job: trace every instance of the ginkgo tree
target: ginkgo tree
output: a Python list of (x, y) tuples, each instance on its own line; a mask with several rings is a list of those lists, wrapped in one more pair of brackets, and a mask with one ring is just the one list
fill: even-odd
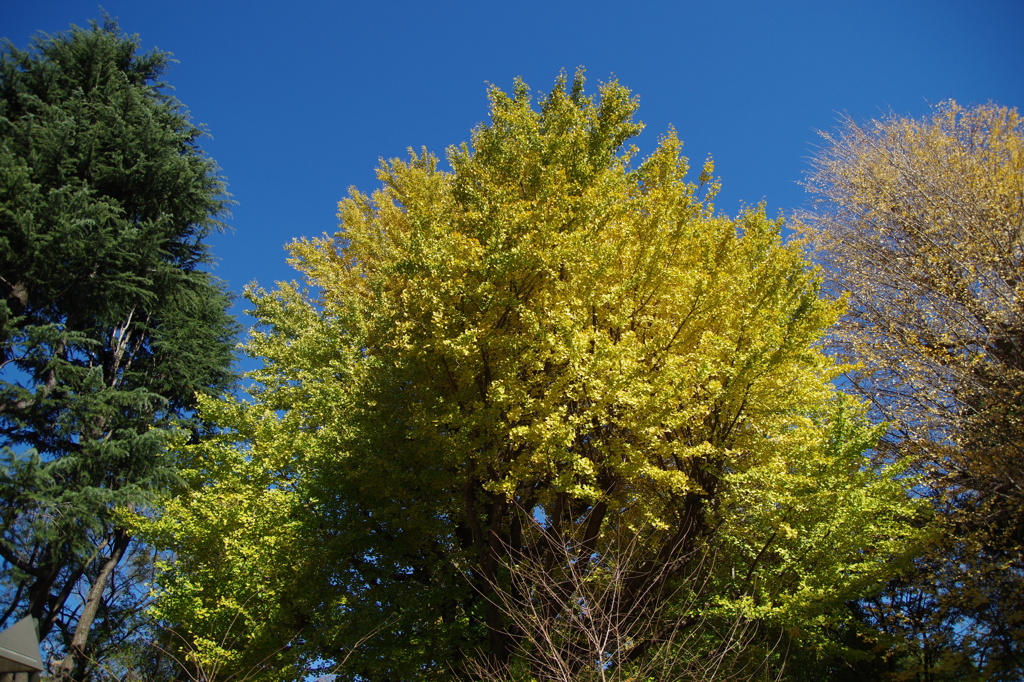
[[(614, 80), (588, 96), (581, 72), (570, 83), (563, 76), (536, 107), (528, 87), (518, 80), (511, 94), (490, 88), (491, 120), (475, 129), (470, 143), (448, 149), (448, 171), (426, 150), (380, 166), (381, 188), (369, 196), (354, 190), (339, 206), (340, 232), (291, 244), (292, 261), (305, 281), (248, 293), (262, 326), (247, 347), (265, 366), (253, 373), (252, 400), (205, 401), (202, 415), (224, 428), (217, 437), (179, 452), (193, 480), (150, 530), (179, 557), (161, 579), (158, 612), (189, 645), (193, 663), (253, 675), (302, 675), (303, 661), (336, 661), (343, 679), (449, 679), (475, 674), (550, 680), (540, 660), (562, 655), (572, 679), (624, 679), (643, 662), (662, 656), (664, 675), (684, 674), (686, 662), (722, 646), (735, 647), (735, 675), (777, 673), (785, 648), (834, 654), (836, 628), (856, 626), (844, 603), (875, 590), (893, 575), (913, 540), (916, 509), (890, 471), (871, 470), (863, 454), (877, 436), (858, 403), (839, 395), (831, 382), (839, 370), (817, 345), (842, 306), (818, 297), (818, 274), (759, 207), (732, 218), (716, 215), (711, 163), (692, 184), (677, 135), (667, 132), (649, 157), (636, 163), (636, 97)], [(613, 647), (588, 652), (586, 639), (563, 631), (550, 651), (522, 625), (521, 612), (567, 619), (601, 609), (632, 634)], [(588, 590), (631, 608), (579, 598), (579, 582), (618, 581), (614, 588)], [(740, 619), (747, 625), (742, 643), (717, 627)], [(540, 570), (549, 589), (529, 589), (521, 577)], [(685, 638), (664, 636), (669, 625), (701, 631)]]

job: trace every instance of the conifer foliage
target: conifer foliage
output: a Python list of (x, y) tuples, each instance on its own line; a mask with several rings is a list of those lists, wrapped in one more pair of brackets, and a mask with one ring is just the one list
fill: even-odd
[(0, 623), (31, 614), (62, 661), (58, 675), (68, 679), (85, 677), (105, 644), (125, 636), (132, 605), (140, 596), (123, 566), (146, 567), (146, 554), (118, 520), (118, 509), (141, 509), (176, 476), (163, 451), (174, 421), (191, 414), (197, 392), (216, 392), (229, 384), (235, 324), (226, 311), (230, 301), (219, 284), (200, 268), (209, 260), (204, 238), (218, 228), (227, 203), (224, 182), (197, 144), (203, 132), (193, 125), (161, 81), (170, 55), (157, 51), (140, 53), (138, 38), (123, 35), (112, 20), (56, 35), (36, 37), (27, 51), (7, 44), (0, 55), (0, 504)]

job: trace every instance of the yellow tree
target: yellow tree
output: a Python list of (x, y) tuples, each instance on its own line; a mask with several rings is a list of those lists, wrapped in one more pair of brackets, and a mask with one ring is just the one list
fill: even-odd
[(966, 108), (947, 101), (925, 121), (894, 117), (861, 125), (848, 120), (819, 153), (807, 186), (820, 198), (815, 211), (804, 218), (835, 291), (849, 291), (850, 309), (836, 332), (839, 351), (862, 366), (850, 377), (853, 385), (893, 427), (878, 454), (907, 461), (926, 474), (921, 488), (941, 512), (942, 525), (914, 589), (898, 596), (893, 622), (905, 623), (924, 641), (919, 665), (930, 671), (979, 667), (992, 678), (1019, 679), (1024, 661), (1024, 487), (1024, 128), (1016, 111), (991, 104)]
[[(660, 675), (690, 674), (695, 657), (731, 646), (737, 676), (775, 665), (771, 642), (796, 637), (792, 645), (827, 652), (830, 631), (850, 625), (844, 602), (870, 593), (891, 577), (911, 533), (905, 521), (916, 512), (898, 482), (866, 467), (863, 453), (875, 436), (857, 403), (838, 397), (831, 381), (839, 372), (817, 344), (842, 307), (818, 297), (818, 276), (797, 247), (781, 243), (781, 225), (756, 208), (735, 219), (714, 215), (710, 162), (693, 185), (673, 132), (634, 168), (637, 100), (619, 83), (604, 84), (597, 96), (585, 94), (582, 73), (569, 84), (563, 77), (537, 107), (521, 81), (510, 94), (491, 88), (491, 121), (448, 153), (449, 172), (427, 151), (381, 165), (382, 188), (368, 196), (355, 190), (340, 205), (338, 234), (292, 244), (293, 261), (306, 282), (250, 293), (263, 327), (249, 351), (266, 359), (252, 403), (210, 404), (206, 412), (228, 430), (219, 439), (184, 450), (196, 473), (194, 489), (170, 505), (159, 530), (180, 559), (163, 583), (162, 612), (194, 636), (262, 590), (263, 621), (306, 626), (298, 640), (309, 658), (346, 659), (345, 674), (370, 679), (430, 679), (479, 673), (549, 679), (555, 659), (572, 679), (622, 679), (654, 656), (670, 661)], [(280, 531), (256, 544), (227, 519), (240, 510), (220, 493), (249, 487), (273, 498)], [(563, 622), (601, 612), (626, 636), (595, 649), (585, 633), (562, 629), (547, 646), (520, 616), (531, 613)], [(317, 589), (286, 608), (287, 574), (300, 575)], [(743, 641), (716, 632), (717, 623), (748, 623)], [(230, 537), (192, 552), (193, 538)], [(541, 590), (522, 578), (545, 575)], [(702, 628), (681, 638), (679, 628)]]

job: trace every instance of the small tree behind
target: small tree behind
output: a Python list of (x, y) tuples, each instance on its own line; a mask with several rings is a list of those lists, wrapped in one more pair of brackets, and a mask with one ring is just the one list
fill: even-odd
[(849, 120), (826, 141), (807, 184), (820, 201), (804, 219), (836, 294), (848, 291), (850, 307), (837, 332), (837, 349), (863, 368), (850, 376), (851, 383), (893, 427), (878, 456), (907, 461), (925, 475), (920, 489), (942, 513), (931, 551), (921, 560), (919, 576), (888, 602), (886, 622), (921, 642), (919, 668), (930, 672), (979, 669), (994, 679), (1018, 679), (1024, 670), (1024, 472), (1024, 126), (1016, 111), (991, 104), (966, 108), (947, 101), (925, 121), (894, 117), (861, 125)]

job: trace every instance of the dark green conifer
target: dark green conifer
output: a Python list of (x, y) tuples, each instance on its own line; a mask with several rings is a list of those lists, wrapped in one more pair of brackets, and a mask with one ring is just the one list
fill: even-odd
[(161, 81), (171, 56), (159, 51), (140, 53), (138, 37), (123, 35), (112, 19), (56, 35), (36, 37), (24, 52), (7, 42), (0, 52), (0, 596), (0, 625), (28, 614), (38, 619), (42, 635), (67, 654), (60, 671), (65, 679), (81, 679), (100, 654), (95, 647), (106, 638), (120, 636), (139, 594), (124, 583), (148, 554), (117, 521), (117, 509), (141, 509), (176, 477), (172, 462), (163, 455), (165, 439), (190, 415), (197, 392), (219, 392), (230, 384), (236, 325), (228, 313), (229, 298), (218, 281), (201, 268), (210, 261), (205, 238), (222, 225), (228, 200), (223, 179), (198, 145), (203, 130), (194, 125)]

